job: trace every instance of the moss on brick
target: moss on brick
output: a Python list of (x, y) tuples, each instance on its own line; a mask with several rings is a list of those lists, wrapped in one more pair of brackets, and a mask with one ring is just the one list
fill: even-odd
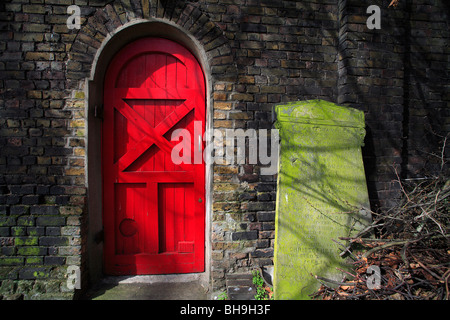
[(25, 264), (30, 265), (42, 265), (43, 263), (43, 257), (27, 257), (25, 261)]
[(2, 257), (2, 259), (0, 259), (0, 265), (5, 266), (18, 265), (22, 265), (24, 261), (24, 258), (20, 257)]
[(33, 246), (38, 245), (38, 237), (16, 237), (14, 242), (16, 246)]
[(32, 216), (22, 216), (17, 219), (17, 225), (22, 226), (27, 226), (29, 227), (34, 226), (35, 220), (36, 219)]
[(26, 227), (11, 227), (11, 235), (14, 236), (24, 236), (26, 233)]
[(27, 256), (34, 256), (43, 255), (47, 254), (47, 250), (45, 247), (31, 246), (23, 246), (25, 247), (21, 247), (17, 248), (17, 253), (18, 255)]

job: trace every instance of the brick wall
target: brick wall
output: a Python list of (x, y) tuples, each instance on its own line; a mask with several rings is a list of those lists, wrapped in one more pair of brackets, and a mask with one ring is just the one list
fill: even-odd
[(74, 90), (66, 77), (67, 47), (72, 35), (56, 24), (66, 11), (67, 1), (55, 1), (58, 5), (46, 5), (41, 1), (3, 1), (0, 5), (0, 86), (1, 90), (0, 109), (0, 233), (1, 248), (0, 269), (0, 296), (18, 298), (35, 298), (72, 297), (74, 292), (65, 285), (66, 266), (81, 264), (82, 250), (81, 227), (83, 222), (86, 199), (85, 174), (85, 142), (84, 93), (82, 85)]
[[(450, 8), (449, 4), (443, 1), (414, 1), (412, 5), (406, 6), (408, 13), (407, 17), (405, 41), (407, 45), (404, 54), (404, 59), (406, 63), (404, 79), (404, 96), (407, 103), (405, 107), (409, 109), (406, 115), (405, 132), (405, 139), (403, 143), (403, 153), (406, 160), (404, 165), (405, 177), (420, 177), (432, 175), (441, 170), (441, 158), (434, 156), (427, 156), (427, 154), (434, 153), (443, 148), (443, 139), (450, 131), (450, 89), (449, 56), (450, 50), (449, 45), (449, 18)], [(447, 158), (450, 147), (446, 142)]]
[[(286, 102), (306, 99), (321, 98), (333, 101), (337, 96), (337, 25), (337, 8), (332, 2), (258, 1), (246, 1), (245, 6), (234, 4), (236, 1), (208, 1), (212, 4), (201, 4), (201, 8), (209, 13), (213, 21), (217, 21), (229, 41), (238, 72), (237, 81), (226, 85), (219, 83), (214, 86), (214, 106), (221, 106), (214, 114), (214, 128), (224, 128), (263, 129), (272, 127), (272, 110), (275, 105)], [(273, 251), (276, 190), (276, 176), (260, 175), (260, 165), (227, 166), (215, 165), (214, 174), (212, 261), (213, 289), (217, 289), (224, 285), (224, 278), (227, 273), (244, 272), (258, 265), (272, 264)], [(217, 67), (226, 72), (228, 66), (224, 65)]]
[[(430, 132), (443, 136), (450, 129), (449, 98), (448, 6), (444, 0), (413, 0), (395, 9), (387, 9), (386, 1), (329, 0), (289, 1), (245, 0), (161, 1), (145, 0), (7, 0), (0, 3), (0, 234), (1, 247), (0, 268), (0, 296), (32, 299), (57, 297), (72, 298), (75, 292), (66, 287), (66, 268), (71, 265), (80, 266), (83, 278), (87, 277), (87, 175), (87, 111), (85, 80), (90, 76), (96, 53), (104, 42), (122, 26), (138, 19), (156, 18), (177, 25), (201, 44), (208, 59), (214, 129), (272, 128), (273, 105), (290, 101), (319, 98), (365, 110), (368, 135), (364, 152), (370, 196), (374, 208), (389, 206), (398, 195), (392, 164), (397, 163), (404, 178), (423, 175), (423, 169), (435, 171), (440, 169), (439, 161), (429, 162), (425, 152), (436, 152), (442, 139)], [(214, 290), (223, 287), (226, 273), (247, 271), (258, 265), (271, 263), (273, 252), (276, 176), (262, 176), (259, 165), (216, 164), (213, 168), (211, 242), (211, 283)], [(367, 30), (365, 23), (368, 16), (365, 11), (370, 4), (378, 4), (382, 10), (382, 30)], [(67, 5), (79, 4), (82, 15), (81, 30), (66, 28)]]
[(401, 166), (403, 160), (402, 156), (404, 97), (403, 87), (404, 71), (404, 38), (405, 33), (404, 8), (389, 9), (380, 1), (373, 1), (369, 4), (377, 4), (382, 10), (381, 30), (369, 30), (366, 25), (367, 16), (366, 11), (368, 5), (365, 1), (340, 1), (340, 51), (339, 70), (340, 74), (339, 83), (339, 96), (338, 103), (350, 106), (365, 111), (367, 136), (365, 141), (366, 145), (363, 151), (371, 201), (373, 209), (389, 206), (399, 194), (399, 190), (396, 184), (392, 182), (396, 177), (393, 168), (394, 163)]
[(444, 139), (449, 130), (449, 109), (448, 80), (450, 79), (448, 57), (449, 53), (448, 5), (441, 1), (401, 1), (397, 9), (390, 8), (382, 1), (369, 1), (381, 7), (381, 30), (370, 30), (366, 27), (367, 3), (354, 0), (339, 1), (340, 14), (338, 103), (365, 110), (367, 135), (363, 151), (372, 209), (386, 208), (394, 204), (400, 193), (394, 166), (401, 178), (428, 177), (440, 171), (440, 154)]

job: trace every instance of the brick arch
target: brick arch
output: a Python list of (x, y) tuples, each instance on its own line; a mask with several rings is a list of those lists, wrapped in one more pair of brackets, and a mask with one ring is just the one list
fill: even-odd
[[(106, 44), (126, 28), (140, 23), (153, 22), (165, 23), (174, 26), (196, 40), (204, 52), (209, 64), (212, 81), (234, 82), (237, 78), (237, 69), (229, 42), (220, 27), (213, 22), (207, 14), (203, 13), (196, 3), (186, 3), (182, 1), (163, 1), (147, 0), (136, 2), (131, 5), (129, 1), (116, 0), (103, 7), (91, 12), (89, 8), (84, 8), (90, 13), (83, 18), (81, 28), (76, 35), (68, 53), (67, 70), (67, 79), (72, 83), (89, 77), (92, 79), (95, 72), (94, 68), (99, 51), (102, 51)], [(129, 43), (133, 40), (133, 33), (129, 33)]]

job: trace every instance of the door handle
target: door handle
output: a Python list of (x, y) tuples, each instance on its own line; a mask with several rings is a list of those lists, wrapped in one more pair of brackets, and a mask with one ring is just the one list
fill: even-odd
[(201, 152), (202, 150), (202, 139), (200, 134), (198, 137), (198, 151)]

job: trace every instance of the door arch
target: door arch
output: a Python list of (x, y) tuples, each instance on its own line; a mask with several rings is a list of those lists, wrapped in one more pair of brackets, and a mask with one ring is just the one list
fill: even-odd
[(170, 138), (175, 129), (187, 129), (192, 138), (190, 142), (192, 158), (203, 150), (203, 138), (200, 145), (194, 143), (199, 137), (193, 135), (195, 126), (199, 127), (201, 136), (205, 130), (205, 77), (197, 60), (186, 48), (171, 40), (159, 38), (143, 38), (128, 44), (115, 55), (106, 72), (104, 86), (104, 107), (102, 135), (103, 215), (104, 235), (104, 272), (113, 275), (183, 273), (204, 272), (205, 256), (205, 166), (203, 159), (198, 163), (175, 165), (171, 158), (171, 152), (175, 144)]

